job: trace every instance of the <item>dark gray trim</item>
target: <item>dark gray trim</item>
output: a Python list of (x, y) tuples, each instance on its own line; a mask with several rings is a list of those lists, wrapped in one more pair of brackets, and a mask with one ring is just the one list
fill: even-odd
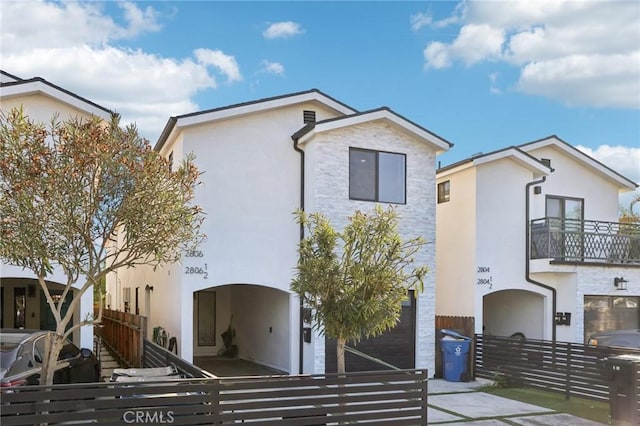
[(298, 92), (251, 101), (229, 105), (222, 107), (215, 108), (179, 115), (171, 117), (169, 120), (155, 145), (154, 149), (158, 151), (163, 147), (169, 135), (175, 126), (178, 119), (193, 117), (206, 114), (252, 105), (298, 96), (306, 94), (316, 93), (351, 110), (356, 111), (355, 109), (341, 102), (317, 89), (313, 89)]
[[(348, 115), (337, 117), (332, 118), (319, 121), (315, 124), (321, 124), (335, 122), (369, 114), (381, 111), (386, 111), (390, 113), (404, 121), (418, 128), (435, 137), (440, 139), (449, 145), (449, 149), (455, 145), (444, 138), (433, 132), (423, 127), (401, 115), (395, 112), (387, 107), (380, 107), (374, 109), (363, 111)], [(307, 129), (307, 133), (308, 131), (311, 129)]]
[(555, 315), (557, 307), (557, 293), (555, 288), (535, 280), (531, 278), (530, 273), (530, 226), (530, 188), (534, 185), (541, 184), (546, 181), (546, 176), (544, 176), (540, 179), (527, 183), (525, 189), (525, 268), (525, 280), (530, 283), (550, 291), (552, 296), (552, 308), (551, 317), (552, 337), (552, 341), (556, 342), (556, 328)]
[(459, 161), (443, 167), (437, 168), (436, 174), (441, 173), (468, 163), (470, 163), (477, 159), (482, 158), (493, 155), (510, 150), (515, 150), (525, 156), (538, 163), (539, 163), (547, 168), (551, 171), (553, 171), (553, 169), (539, 159), (526, 152), (522, 150), (516, 146), (509, 146), (504, 148), (496, 150), (486, 153), (480, 153)]
[(23, 85), (33, 83), (39, 82), (44, 84), (56, 90), (64, 93), (70, 96), (88, 104), (101, 110), (108, 113), (113, 116), (118, 115), (117, 113), (98, 104), (61, 87), (49, 82), (41, 77), (36, 77), (34, 78), (12, 82), (0, 83), (0, 87), (11, 87)]
[(13, 79), (17, 81), (21, 81), (22, 79), (14, 75), (3, 70), (0, 70), (0, 74), (2, 74), (8, 76), (8, 77)]
[[(298, 132), (292, 136), (294, 150), (300, 154), (300, 192), (299, 207), (301, 211), (305, 212), (305, 152), (298, 145), (299, 136), (296, 136)], [(299, 374), (303, 374), (304, 366), (303, 362), (304, 352), (304, 329), (303, 312), (304, 306), (302, 298), (300, 298), (299, 309)], [(299, 229), (299, 240), (301, 243), (304, 238), (304, 225), (300, 222)], [(307, 127), (313, 127), (313, 123), (308, 123), (303, 129)]]
[[(395, 152), (355, 147), (349, 147), (349, 200), (383, 203), (390, 204), (403, 205), (407, 205), (407, 157), (406, 153)], [(379, 184), (378, 180), (379, 176), (379, 153), (397, 155), (404, 157), (404, 187), (403, 202), (396, 202), (381, 200), (379, 198)], [(350, 159), (352, 151), (359, 151), (375, 153), (375, 176), (376, 180), (375, 185), (375, 199), (356, 198), (351, 195), (351, 163)]]

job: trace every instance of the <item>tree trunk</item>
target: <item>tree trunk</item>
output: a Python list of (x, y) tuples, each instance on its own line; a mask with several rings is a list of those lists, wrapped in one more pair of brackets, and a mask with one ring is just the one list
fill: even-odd
[(55, 373), (59, 355), (63, 345), (64, 339), (63, 337), (55, 333), (49, 333), (45, 339), (45, 353), (42, 354), (43, 358), (41, 375), (40, 380), (40, 385), (49, 385), (53, 384), (54, 374)]
[(337, 341), (336, 351), (337, 357), (337, 373), (345, 373), (345, 349), (346, 339), (342, 338), (338, 338)]

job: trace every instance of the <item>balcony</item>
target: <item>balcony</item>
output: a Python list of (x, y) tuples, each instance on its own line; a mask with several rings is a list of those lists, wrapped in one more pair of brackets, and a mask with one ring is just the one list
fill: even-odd
[(548, 258), (556, 262), (605, 263), (633, 265), (640, 265), (640, 224), (553, 218), (542, 218), (530, 221), (530, 255), (531, 259), (543, 259)]

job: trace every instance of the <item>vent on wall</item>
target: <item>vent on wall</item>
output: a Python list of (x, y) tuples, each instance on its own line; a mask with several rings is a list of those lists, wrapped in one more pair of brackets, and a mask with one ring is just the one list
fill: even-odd
[(308, 110), (304, 110), (303, 113), (303, 122), (306, 123), (315, 123), (316, 121), (316, 112), (314, 111)]

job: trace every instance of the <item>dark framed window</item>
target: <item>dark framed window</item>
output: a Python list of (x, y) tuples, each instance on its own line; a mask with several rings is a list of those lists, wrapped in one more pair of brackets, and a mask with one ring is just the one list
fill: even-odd
[(450, 181), (448, 180), (437, 184), (437, 201), (438, 203), (442, 203), (450, 201)]
[(389, 203), (404, 204), (406, 199), (406, 155), (402, 154), (354, 148), (350, 148), (349, 155), (349, 198), (355, 200), (382, 202)]

